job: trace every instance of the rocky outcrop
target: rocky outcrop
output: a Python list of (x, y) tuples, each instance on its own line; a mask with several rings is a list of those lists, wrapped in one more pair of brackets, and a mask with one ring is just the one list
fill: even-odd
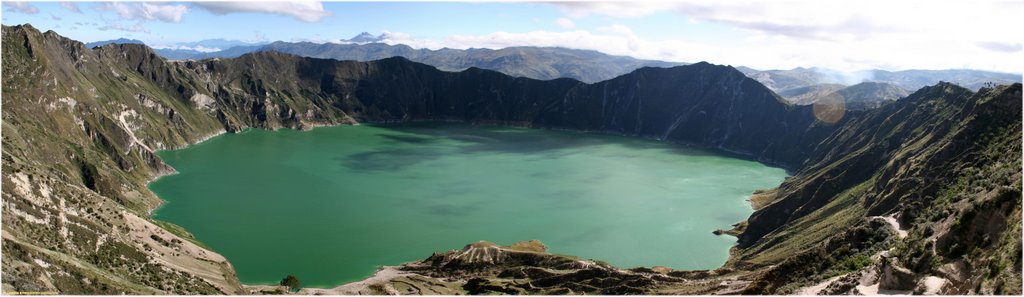
[(883, 290), (906, 291), (910, 291), (914, 289), (916, 285), (916, 277), (914, 273), (908, 269), (900, 266), (891, 258), (886, 258), (881, 263), (881, 272), (879, 280), (879, 289)]
[(482, 241), (468, 245), (463, 249), (434, 254), (425, 260), (407, 263), (396, 267), (384, 267), (372, 277), (359, 283), (349, 284), (330, 289), (307, 289), (299, 293), (312, 294), (427, 294), (438, 293), (452, 295), (472, 294), (476, 295), (489, 294), (601, 294), (608, 295), (631, 294), (700, 294), (710, 292), (726, 293), (735, 292), (745, 285), (746, 281), (741, 280), (743, 274), (721, 271), (697, 273), (689, 272), (673, 272), (668, 269), (640, 269), (622, 270), (598, 261), (584, 260), (575, 257), (546, 253), (539, 242), (521, 242), (506, 247)]

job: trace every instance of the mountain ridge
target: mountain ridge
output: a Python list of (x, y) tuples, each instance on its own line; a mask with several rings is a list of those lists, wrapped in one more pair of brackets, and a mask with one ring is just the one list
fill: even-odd
[[(291, 42), (278, 41), (267, 44), (244, 44), (228, 47), (220, 47), (221, 51), (210, 52), (182, 49), (156, 49), (160, 55), (170, 59), (234, 58), (248, 52), (274, 50), (310, 57), (365, 61), (381, 59), (393, 56), (401, 56), (448, 71), (456, 71), (474, 67), (496, 70), (514, 76), (521, 76), (539, 79), (549, 79), (567, 77), (591, 83), (612, 78), (644, 66), (670, 67), (684, 63), (637, 59), (631, 57), (610, 55), (595, 51), (554, 47), (515, 46), (498, 49), (416, 49), (404, 44), (385, 44), (386, 34), (375, 36), (363, 31), (359, 35), (339, 43)], [(943, 81), (950, 81), (976, 91), (987, 83), (1005, 84), (1022, 81), (1019, 74), (964, 69), (891, 71), (876, 69), (846, 72), (816, 67), (799, 67), (788, 70), (759, 70), (738, 65), (738, 70), (781, 94), (792, 93), (798, 89), (837, 84), (848, 86), (868, 82), (893, 84), (909, 92)], [(798, 92), (792, 96), (784, 96), (791, 101), (809, 103), (814, 100)], [(889, 99), (872, 98), (868, 101), (884, 101)], [(199, 42), (183, 43), (193, 47)]]

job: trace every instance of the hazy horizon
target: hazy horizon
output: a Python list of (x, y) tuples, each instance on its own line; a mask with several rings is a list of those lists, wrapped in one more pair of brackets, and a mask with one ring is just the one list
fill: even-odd
[(1020, 13), (1024, 4), (1012, 2), (955, 3), (914, 1), (891, 3), (876, 1), (853, 3), (833, 1), (735, 2), (686, 1), (646, 3), (534, 2), (422, 2), (406, 3), (384, 2), (4, 2), (3, 25), (31, 24), (43, 31), (53, 30), (72, 39), (88, 42), (126, 38), (139, 40), (152, 47), (213, 51), (227, 48), (201, 48), (181, 44), (211, 39), (267, 43), (274, 41), (328, 43), (340, 43), (364, 31), (383, 38), (383, 43), (430, 49), (505, 48), (515, 46), (558, 47), (598, 51), (606, 54), (672, 62), (696, 63), (701, 61), (766, 70), (822, 67), (849, 73), (872, 68), (889, 71), (963, 69), (1020, 74), (1023, 67), (1020, 41), (1007, 37), (1017, 33), (1004, 23)]

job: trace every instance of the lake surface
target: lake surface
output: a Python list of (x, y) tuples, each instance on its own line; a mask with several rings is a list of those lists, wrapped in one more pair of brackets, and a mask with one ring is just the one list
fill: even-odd
[(550, 252), (601, 260), (623, 268), (660, 265), (680, 269), (713, 269), (723, 264), (736, 238), (711, 234), (748, 217), (752, 211), (745, 199), (756, 189), (776, 187), (786, 176), (785, 170), (749, 161), (639, 138), (531, 129), (439, 123), (400, 124), (324, 127), (305, 132), (285, 129), (277, 131), (255, 130), (221, 136), (180, 150), (158, 152), (162, 159), (181, 173), (154, 180), (149, 187), (167, 202), (153, 213), (155, 218), (179, 224), (233, 263), (243, 284), (276, 283), (287, 274), (295, 274), (306, 287), (331, 287), (368, 277), (380, 266), (424, 259), (436, 251), (455, 250), (475, 241), (486, 240), (505, 245), (534, 238), (548, 245)]

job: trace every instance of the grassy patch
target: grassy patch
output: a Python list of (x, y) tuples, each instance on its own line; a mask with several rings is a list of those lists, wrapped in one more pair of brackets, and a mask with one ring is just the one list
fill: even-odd
[(194, 235), (187, 231), (184, 227), (168, 222), (154, 219), (150, 219), (151, 222), (163, 229), (168, 231), (197, 245), (203, 248), (208, 250), (213, 251), (213, 249), (195, 238)]
[[(876, 182), (874, 177), (842, 193), (823, 207), (809, 214), (790, 223), (776, 232), (769, 234), (762, 239), (760, 244), (742, 251), (740, 257), (754, 263), (770, 263), (782, 260), (800, 252), (805, 249), (823, 241), (829, 237), (848, 229), (863, 217), (866, 211), (860, 204), (860, 196)], [(786, 244), (771, 244), (777, 242), (786, 242)]]

